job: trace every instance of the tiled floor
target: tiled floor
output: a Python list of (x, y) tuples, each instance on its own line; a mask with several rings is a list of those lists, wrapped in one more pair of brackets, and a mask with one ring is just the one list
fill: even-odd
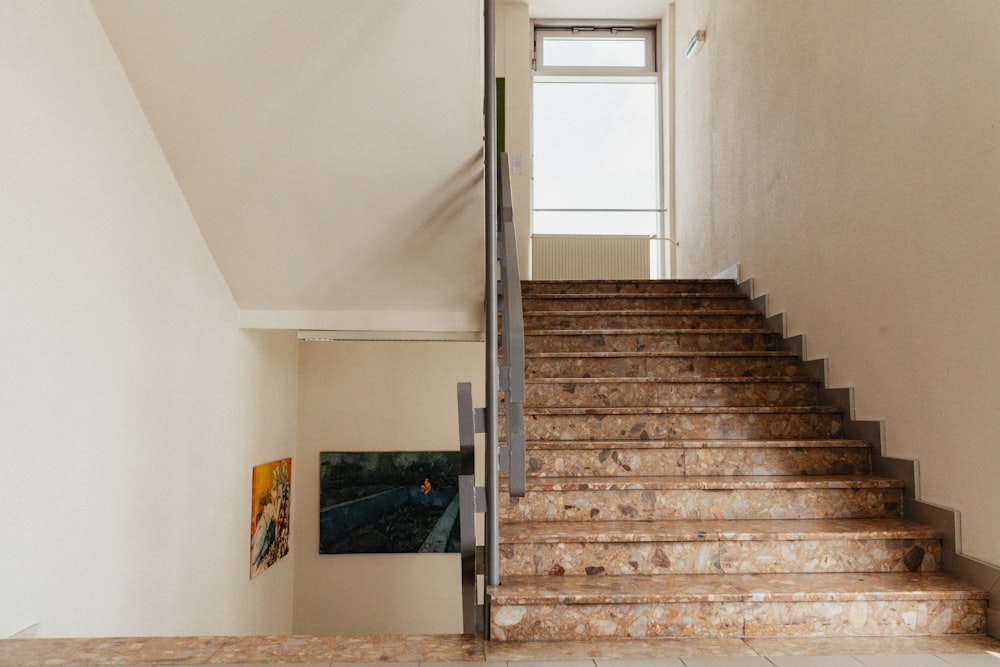
[(0, 667), (123, 665), (133, 666), (222, 664), (261, 667), (273, 665), (323, 666), (393, 663), (402, 667), (462, 667), (461, 663), (478, 663), (493, 667), (602, 667), (949, 667), (1000, 667), (1000, 642), (981, 636), (882, 638), (677, 639), (614, 641), (532, 642), (485, 642), (477, 637), (443, 635), (435, 636), (335, 636), (54, 639), (0, 640)]

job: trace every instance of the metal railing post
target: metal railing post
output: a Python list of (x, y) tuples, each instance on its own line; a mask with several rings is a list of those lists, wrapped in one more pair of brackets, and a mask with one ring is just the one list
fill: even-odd
[(484, 145), (485, 167), (485, 283), (486, 305), (485, 331), (486, 345), (486, 484), (488, 511), (486, 517), (486, 537), (485, 542), (487, 558), (486, 581), (488, 585), (499, 585), (499, 519), (497, 509), (499, 504), (498, 457), (498, 416), (497, 405), (499, 388), (498, 367), (497, 266), (497, 196), (496, 185), (497, 163), (496, 148), (497, 130), (496, 123), (495, 0), (484, 0), (484, 116), (485, 120)]

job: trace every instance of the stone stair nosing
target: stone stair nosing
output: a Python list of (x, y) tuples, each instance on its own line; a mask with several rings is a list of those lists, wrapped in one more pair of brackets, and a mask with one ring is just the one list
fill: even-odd
[(884, 573), (724, 574), (601, 576), (506, 576), (502, 585), (491, 590), (490, 611), (492, 637), (501, 640), (538, 640), (558, 638), (732, 637), (789, 636), (907, 636), (933, 634), (982, 633), (985, 627), (985, 593), (962, 587), (956, 579), (937, 573)]

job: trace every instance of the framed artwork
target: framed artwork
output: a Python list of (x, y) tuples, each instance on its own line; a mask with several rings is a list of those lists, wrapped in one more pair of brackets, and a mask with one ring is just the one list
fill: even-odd
[(320, 457), (320, 554), (372, 553), (438, 553), (459, 551), (459, 509), (458, 480), (460, 469), (460, 452), (321, 452)]
[(251, 539), (250, 550), (250, 579), (254, 578), (288, 553), (289, 541), (291, 482), (291, 457), (252, 467)]

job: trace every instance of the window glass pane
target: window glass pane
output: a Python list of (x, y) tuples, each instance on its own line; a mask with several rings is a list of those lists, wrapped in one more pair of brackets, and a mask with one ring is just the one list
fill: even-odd
[(642, 38), (609, 38), (605, 39), (573, 37), (545, 37), (543, 48), (543, 67), (646, 67), (646, 40)]
[(534, 205), (535, 209), (556, 208), (597, 209), (651, 209), (658, 205), (658, 162), (656, 84), (643, 82), (603, 83), (542, 82), (536, 80), (534, 87)]

